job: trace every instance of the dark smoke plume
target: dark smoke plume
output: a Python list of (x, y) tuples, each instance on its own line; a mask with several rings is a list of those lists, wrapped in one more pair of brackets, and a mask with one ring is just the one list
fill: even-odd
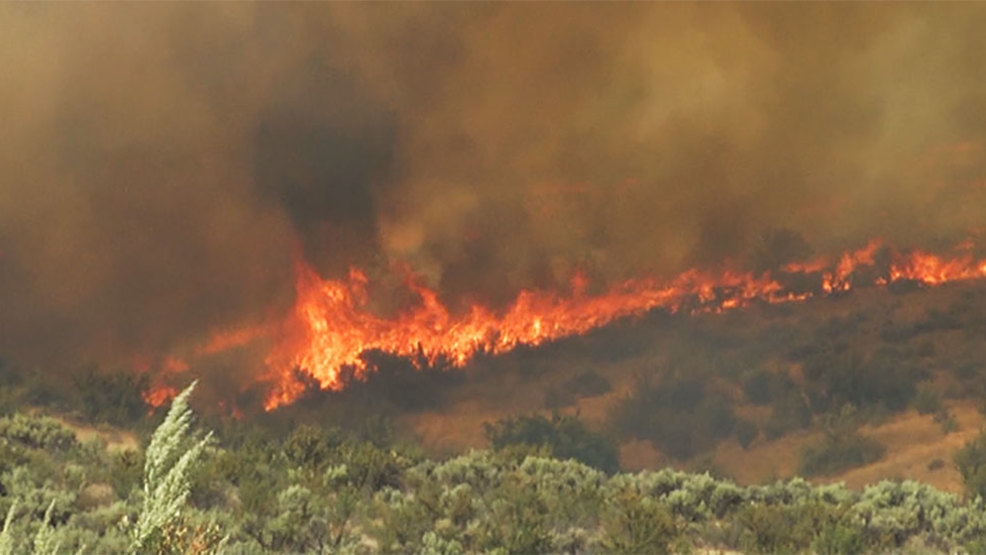
[(408, 263), (454, 304), (464, 300), (505, 301), (523, 286), (557, 286), (579, 267), (601, 282), (744, 258), (769, 229), (794, 229), (819, 253), (859, 246), (872, 235), (898, 244), (937, 247), (984, 231), (986, 149), (986, 7), (981, 5), (819, 4), (419, 4), (205, 4), (6, 4), (0, 15), (0, 354), (48, 366), (81, 360), (118, 362), (142, 353), (190, 349), (215, 329), (263, 321), (291, 305), (293, 255), (299, 252), (326, 276), (339, 276), (352, 263), (384, 276), (395, 262)]

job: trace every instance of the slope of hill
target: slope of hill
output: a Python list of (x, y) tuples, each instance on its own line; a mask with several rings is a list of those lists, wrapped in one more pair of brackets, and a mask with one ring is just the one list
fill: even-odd
[[(799, 452), (821, 439), (820, 417), (850, 403), (861, 412), (860, 432), (884, 444), (887, 453), (878, 461), (819, 481), (844, 481), (853, 488), (883, 478), (915, 478), (953, 492), (961, 490), (960, 477), (951, 464), (951, 454), (980, 430), (984, 420), (977, 410), (986, 388), (986, 341), (986, 284), (974, 282), (929, 289), (865, 289), (840, 297), (783, 306), (759, 306), (720, 315), (653, 315), (639, 321), (626, 321), (589, 335), (508, 356), (480, 361), (467, 368), (460, 382), (444, 388), (442, 403), (400, 416), (397, 420), (437, 453), (484, 446), (483, 423), (521, 414), (573, 413), (597, 429), (620, 439), (623, 465), (629, 469), (657, 468), (669, 464), (688, 469), (710, 465), (746, 484), (798, 474)], [(729, 434), (684, 457), (669, 453), (643, 431), (635, 436), (615, 416), (634, 399), (640, 400), (633, 408), (641, 423), (651, 417), (640, 393), (642, 386), (657, 390), (651, 405), (653, 416), (674, 419), (702, 434), (698, 405), (666, 408), (683, 394), (673, 388), (678, 382), (701, 383), (701, 398), (713, 397), (730, 407), (733, 418), (754, 423), (758, 432), (745, 449)], [(811, 417), (804, 427), (783, 422), (786, 395), (794, 396)], [(936, 414), (921, 415), (912, 409), (919, 389), (943, 402)], [(607, 391), (579, 392), (573, 376), (596, 375), (608, 384)], [(957, 429), (944, 434), (942, 419), (952, 419)]]

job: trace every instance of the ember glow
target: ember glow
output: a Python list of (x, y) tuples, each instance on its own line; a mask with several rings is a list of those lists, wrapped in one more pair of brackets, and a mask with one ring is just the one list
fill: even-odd
[[(324, 280), (306, 263), (297, 263), (297, 303), (275, 336), (275, 347), (266, 361), (276, 387), (264, 406), (269, 410), (293, 401), (305, 387), (295, 379), (296, 370), (311, 375), (324, 390), (344, 387), (339, 371), (350, 366), (358, 378), (369, 370), (362, 354), (374, 350), (434, 363), (441, 360), (460, 367), (478, 353), (500, 354), (522, 345), (535, 346), (563, 337), (577, 335), (624, 317), (637, 316), (658, 308), (671, 312), (716, 313), (757, 303), (782, 303), (846, 292), (858, 286), (882, 285), (906, 279), (929, 287), (952, 281), (986, 277), (986, 260), (976, 260), (968, 252), (949, 258), (917, 251), (901, 253), (888, 248), (889, 268), (876, 268), (877, 253), (885, 247), (876, 239), (866, 246), (831, 260), (820, 258), (807, 263), (784, 266), (782, 274), (817, 277), (817, 285), (813, 290), (796, 292), (782, 287), (783, 277), (730, 271), (716, 273), (692, 269), (666, 281), (647, 279), (625, 281), (601, 295), (586, 295), (584, 277), (576, 275), (568, 292), (521, 291), (509, 308), (499, 312), (475, 304), (463, 315), (455, 316), (441, 303), (436, 292), (418, 283), (412, 275), (405, 286), (418, 297), (417, 305), (392, 319), (381, 318), (368, 310), (367, 278), (360, 270), (352, 269), (347, 280)], [(864, 268), (871, 275), (882, 275), (862, 284), (854, 281)]]
[(177, 389), (173, 387), (165, 385), (160, 385), (155, 387), (154, 387), (143, 393), (143, 399), (148, 405), (154, 408), (158, 408), (169, 402), (175, 396), (180, 392)]
[(912, 255), (901, 261), (892, 265), (890, 272), (890, 281), (895, 281), (903, 279), (919, 281), (928, 285), (935, 285), (951, 281), (980, 278), (986, 276), (986, 261), (975, 261), (970, 253), (955, 259), (946, 259), (932, 254), (915, 251)]
[[(161, 407), (179, 393), (180, 391), (174, 387), (167, 385), (162, 385), (154, 387), (143, 393), (143, 399), (150, 406), (156, 408)], [(174, 357), (166, 357), (160, 365), (161, 372), (164, 374), (178, 374), (183, 373), (189, 370), (189, 366), (184, 360)], [(139, 373), (147, 373), (151, 368), (150, 362), (144, 360), (138, 360), (135, 364), (135, 370)]]

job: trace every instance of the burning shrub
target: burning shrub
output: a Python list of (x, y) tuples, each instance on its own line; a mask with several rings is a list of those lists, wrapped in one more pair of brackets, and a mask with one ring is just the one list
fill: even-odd
[(451, 371), (449, 366), (440, 361), (431, 362), (421, 359), (412, 359), (396, 356), (380, 351), (363, 353), (363, 359), (371, 370), (362, 373), (352, 366), (342, 367), (338, 378), (343, 387), (340, 391), (322, 390), (317, 381), (301, 372), (297, 374), (306, 384), (305, 393), (293, 404), (282, 409), (282, 413), (287, 420), (290, 415), (304, 420), (323, 422), (329, 421), (346, 430), (356, 430), (366, 426), (371, 421), (383, 422), (397, 414), (435, 409), (443, 405), (451, 388), (465, 380), (464, 372)]
[(416, 360), (392, 355), (381, 351), (364, 352), (363, 358), (375, 371), (367, 373), (363, 381), (352, 379), (346, 384), (350, 388), (363, 388), (365, 396), (378, 401), (384, 399), (400, 411), (418, 411), (432, 409), (444, 403), (446, 390), (451, 386), (462, 382), (465, 376), (460, 372), (450, 371), (450, 366), (442, 361), (431, 362), (422, 358)]

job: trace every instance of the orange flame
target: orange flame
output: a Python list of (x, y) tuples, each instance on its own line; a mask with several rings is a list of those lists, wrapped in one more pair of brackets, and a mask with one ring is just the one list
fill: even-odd
[[(348, 367), (358, 379), (370, 370), (362, 355), (373, 349), (432, 365), (440, 361), (462, 367), (478, 353), (501, 354), (522, 345), (535, 346), (561, 338), (580, 334), (622, 318), (642, 315), (652, 310), (718, 313), (758, 303), (784, 303), (851, 291), (855, 286), (880, 285), (906, 280), (927, 286), (986, 277), (986, 260), (975, 260), (970, 241), (957, 246), (955, 256), (945, 257), (920, 251), (902, 253), (885, 247), (877, 238), (858, 250), (845, 252), (837, 258), (822, 257), (784, 266), (776, 277), (728, 270), (717, 273), (691, 269), (670, 280), (645, 279), (628, 280), (599, 295), (586, 294), (588, 282), (582, 274), (574, 275), (568, 293), (522, 290), (507, 309), (499, 313), (476, 304), (460, 315), (452, 315), (435, 293), (409, 272), (404, 285), (418, 301), (412, 308), (392, 318), (380, 317), (368, 309), (368, 277), (354, 267), (346, 280), (323, 279), (303, 260), (296, 263), (296, 304), (281, 323), (222, 331), (193, 351), (193, 356), (203, 356), (242, 346), (262, 337), (273, 340), (274, 347), (265, 360), (274, 389), (265, 402), (266, 411), (293, 402), (306, 388), (297, 378), (297, 371), (311, 376), (324, 389), (343, 388), (342, 370)], [(145, 394), (145, 402), (158, 408), (179, 391), (161, 383)], [(785, 290), (783, 276), (799, 275), (817, 282), (809, 291)], [(181, 359), (167, 358), (161, 366), (164, 373), (177, 373), (189, 370)], [(875, 268), (880, 252), (885, 267)]]
[[(160, 407), (171, 400), (171, 399), (180, 392), (175, 388), (156, 380), (156, 382), (146, 391), (142, 393), (142, 397), (147, 404), (155, 409)], [(161, 374), (180, 374), (189, 371), (189, 365), (183, 360), (173, 356), (169, 356), (162, 361), (158, 366)], [(140, 356), (135, 362), (135, 369), (139, 373), (144, 373), (151, 372), (151, 365), (150, 361)]]
[[(341, 389), (340, 370), (350, 366), (357, 377), (364, 375), (368, 366), (360, 355), (372, 349), (433, 362), (443, 360), (460, 367), (478, 353), (502, 353), (523, 345), (535, 346), (563, 337), (580, 334), (620, 318), (641, 315), (658, 307), (675, 313), (683, 309), (693, 312), (721, 312), (757, 302), (775, 303), (805, 300), (812, 296), (852, 290), (854, 274), (861, 267), (874, 267), (876, 254), (883, 244), (875, 239), (864, 248), (844, 253), (834, 265), (824, 258), (803, 264), (791, 264), (782, 269), (789, 274), (821, 273), (821, 282), (815, 292), (787, 292), (772, 276), (728, 271), (718, 274), (691, 269), (666, 282), (650, 279), (626, 281), (602, 295), (585, 295), (585, 278), (575, 275), (570, 294), (522, 290), (507, 311), (499, 314), (475, 304), (463, 315), (454, 317), (440, 301), (436, 292), (409, 278), (406, 287), (420, 299), (416, 307), (389, 320), (367, 311), (367, 277), (359, 269), (351, 269), (348, 280), (325, 280), (304, 262), (297, 262), (297, 301), (293, 311), (279, 333), (276, 346), (266, 361), (277, 387), (264, 406), (269, 410), (294, 400), (305, 387), (294, 378), (296, 369), (312, 376), (323, 389)], [(916, 251), (910, 254), (893, 253), (888, 277), (875, 280), (875, 285), (909, 279), (931, 286), (950, 281), (986, 277), (986, 261), (975, 261), (969, 253), (949, 259)]]
[(163, 385), (156, 385), (142, 394), (144, 401), (150, 406), (156, 409), (167, 403), (179, 393), (179, 391), (171, 386)]
[(584, 278), (578, 275), (572, 280), (572, 294), (565, 296), (543, 291), (522, 291), (508, 310), (499, 316), (483, 306), (473, 305), (463, 317), (453, 317), (439, 300), (436, 292), (410, 280), (407, 285), (419, 298), (418, 306), (392, 320), (383, 319), (366, 310), (365, 275), (355, 268), (351, 270), (348, 281), (323, 280), (307, 265), (298, 262), (297, 303), (281, 340), (267, 361), (275, 376), (280, 378), (279, 391), (266, 402), (268, 409), (290, 402), (299, 394), (302, 386), (292, 379), (293, 369), (298, 368), (311, 375), (325, 389), (341, 388), (340, 371), (345, 366), (353, 367), (357, 378), (367, 370), (362, 354), (370, 350), (379, 350), (401, 356), (417, 356), (433, 362), (443, 358), (456, 366), (465, 365), (477, 352), (502, 353), (521, 345), (535, 346), (562, 337), (579, 334), (626, 316), (639, 315), (658, 307), (676, 311), (693, 295), (716, 311), (745, 305), (756, 298), (778, 303), (789, 299), (779, 284), (768, 278), (755, 278), (750, 274), (726, 272), (717, 278), (695, 270), (684, 273), (666, 285), (652, 280), (629, 280), (604, 295), (586, 296)]
[(928, 285), (936, 285), (952, 281), (980, 278), (986, 276), (986, 261), (975, 261), (970, 252), (954, 259), (944, 259), (939, 256), (919, 251), (915, 251), (908, 257), (891, 265), (890, 280), (895, 281), (903, 279), (918, 281)]

